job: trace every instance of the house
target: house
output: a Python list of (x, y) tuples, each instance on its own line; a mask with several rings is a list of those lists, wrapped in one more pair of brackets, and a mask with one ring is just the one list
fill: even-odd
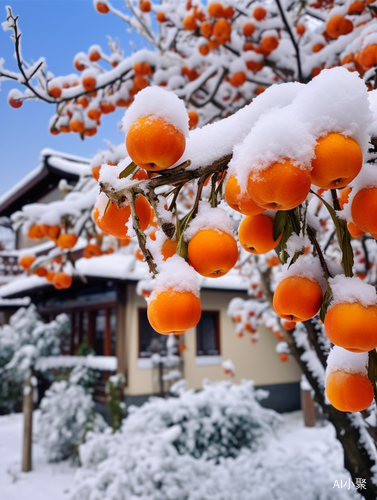
[[(269, 330), (261, 328), (259, 341), (253, 345), (247, 336), (237, 337), (232, 319), (227, 314), (227, 307), (233, 297), (247, 298), (247, 282), (233, 270), (225, 276), (215, 279), (201, 278), (202, 317), (197, 327), (186, 331), (178, 340), (178, 355), (173, 356), (173, 369), (169, 368), (169, 337), (158, 334), (150, 327), (146, 313), (147, 305), (145, 299), (137, 293), (137, 286), (147, 273), (146, 264), (136, 259), (129, 247), (112, 254), (88, 259), (81, 257), (85, 242), (81, 237), (73, 250), (77, 258), (76, 269), (81, 278), (76, 276), (70, 289), (58, 291), (44, 278), (34, 275), (29, 276), (17, 266), (17, 258), (30, 249), (38, 256), (47, 254), (55, 245), (49, 240), (36, 243), (29, 240), (18, 230), (16, 236), (16, 249), (0, 252), (0, 310), (5, 310), (7, 301), (31, 300), (44, 318), (49, 320), (64, 311), (71, 317), (72, 329), (69, 351), (63, 354), (73, 356), (85, 338), (95, 352), (98, 360), (106, 358), (105, 369), (121, 372), (127, 378), (124, 392), (127, 404), (140, 404), (152, 394), (165, 392), (178, 372), (187, 380), (189, 386), (199, 390), (203, 379), (222, 380), (231, 377), (223, 370), (222, 361), (231, 359), (237, 370), (232, 380), (238, 382), (242, 379), (253, 379), (257, 386), (267, 389), (270, 394), (263, 404), (281, 411), (297, 410), (300, 405), (299, 382), (302, 374), (293, 359), (281, 364), (275, 350), (277, 340)], [(41, 155), (41, 164), (29, 176), (0, 198), (0, 217), (8, 217), (27, 203), (50, 203), (60, 198), (59, 184), (64, 180), (73, 187), (82, 175), (90, 177), (89, 160), (44, 149)], [(64, 360), (69, 364), (71, 357)]]

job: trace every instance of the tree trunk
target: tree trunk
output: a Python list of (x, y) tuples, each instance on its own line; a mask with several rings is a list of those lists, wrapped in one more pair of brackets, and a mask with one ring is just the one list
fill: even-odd
[[(321, 407), (328, 419), (335, 427), (337, 439), (341, 442), (344, 452), (344, 463), (345, 467), (350, 473), (353, 482), (356, 483), (356, 479), (359, 478), (366, 480), (366, 489), (361, 489), (357, 491), (367, 500), (376, 500), (377, 496), (377, 486), (372, 482), (373, 474), (371, 470), (376, 464), (375, 460), (370, 457), (364, 438), (355, 422), (359, 414), (351, 414), (347, 412), (342, 412), (325, 403), (324, 392), (317, 379), (309, 369), (308, 364), (300, 358), (306, 352), (304, 348), (298, 346), (295, 341), (294, 335), (289, 334), (289, 342), (291, 353), (295, 358), (304, 374), (307, 378), (315, 393), (315, 400)], [(375, 453), (375, 443), (371, 451)], [(322, 347), (317, 343), (316, 347), (320, 349)], [(365, 431), (368, 437), (370, 435)]]
[(32, 376), (31, 370), (30, 373), (24, 384), (23, 395), (23, 408), (24, 422), (23, 443), (22, 466), (22, 472), (28, 472), (32, 470), (32, 427), (33, 405), (33, 388), (31, 380)]
[[(315, 395), (314, 399), (321, 407), (324, 413), (335, 428), (337, 438), (342, 445), (344, 452), (344, 466), (350, 473), (353, 483), (358, 478), (365, 480), (366, 488), (357, 490), (366, 500), (377, 500), (377, 487), (373, 482), (372, 468), (376, 466), (376, 448), (375, 441), (369, 436), (368, 431), (364, 429), (365, 435), (362, 435), (362, 426), (357, 426), (357, 419), (363, 417), (358, 413), (354, 414), (337, 410), (331, 405), (326, 404), (325, 399), (324, 387), (314, 374), (313, 369), (310, 365), (310, 359), (312, 353), (320, 365), (325, 371), (329, 343), (322, 330), (318, 331), (311, 320), (303, 322), (307, 332), (307, 346), (298, 345), (294, 334), (281, 328), (289, 345), (291, 354), (296, 360), (314, 391)], [(270, 287), (269, 273), (260, 271), (261, 287), (272, 307), (273, 294)], [(372, 441), (370, 450), (368, 450), (368, 440)]]

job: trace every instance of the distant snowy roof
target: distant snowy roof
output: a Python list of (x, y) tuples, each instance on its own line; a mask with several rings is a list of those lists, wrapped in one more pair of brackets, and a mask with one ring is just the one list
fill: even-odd
[(60, 179), (64, 178), (70, 181), (77, 181), (80, 175), (91, 175), (90, 160), (88, 159), (55, 151), (51, 149), (43, 149), (41, 153), (39, 166), (33, 170), (3, 195), (0, 198), (0, 215), (9, 216), (24, 205), (28, 203), (32, 203), (36, 201), (56, 187)]
[[(78, 273), (87, 277), (95, 278), (114, 279), (126, 281), (138, 281), (148, 277), (148, 269), (146, 264), (138, 260), (131, 254), (116, 253), (109, 255), (103, 255), (99, 257), (94, 257), (90, 259), (81, 258), (77, 260), (75, 266)], [(53, 290), (53, 286), (44, 279), (35, 275), (29, 276), (23, 275), (16, 278), (10, 282), (0, 287), (0, 297), (8, 297), (21, 296), (25, 294), (32, 294), (32, 290), (49, 287)], [(233, 290), (246, 292), (248, 288), (246, 280), (238, 275), (236, 271), (232, 270), (226, 275), (220, 278), (213, 279), (205, 278), (200, 278), (200, 286), (204, 289)]]

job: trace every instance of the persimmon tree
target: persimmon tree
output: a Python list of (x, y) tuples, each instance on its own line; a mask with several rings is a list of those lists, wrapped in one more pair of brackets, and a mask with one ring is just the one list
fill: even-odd
[(293, 2), (288, 5), (278, 0), (274, 3), (244, 1), (206, 4), (199, 2), (126, 2), (131, 14), (120, 13), (109, 1), (95, 2), (97, 12), (122, 18), (155, 48), (124, 57), (118, 44), (110, 43), (111, 55), (96, 46), (75, 56), (74, 65), (81, 75), (57, 78), (47, 74), (44, 59), (28, 66), (22, 59), (17, 20), (9, 8), (5, 28), (12, 30), (20, 73), (0, 69), (2, 78), (15, 79), (28, 89), (11, 91), (8, 101), (15, 108), (28, 99), (38, 99), (57, 105), (49, 127), (52, 133), (76, 132), (82, 137), (95, 135), (102, 113), (109, 113), (117, 106), (129, 108), (123, 121), (125, 144), (112, 147), (92, 159), (94, 178), (83, 177), (62, 201), (46, 206), (30, 205), (12, 216), (15, 227), (23, 227), (31, 238), (48, 237), (58, 245), (46, 256), (28, 259), (20, 265), (54, 282), (57, 288), (70, 286), (70, 274), (75, 272), (71, 250), (81, 235), (89, 240), (83, 255), (88, 258), (115, 251), (133, 252), (149, 266), (151, 279), (140, 286), (148, 301), (148, 318), (157, 332), (180, 334), (200, 321), (199, 275), (216, 279), (235, 267), (250, 281), (250, 300), (234, 299), (228, 307), (238, 335), (250, 334), (251, 341), (258, 341), (258, 325), (265, 324), (281, 340), (276, 349), (282, 361), (293, 355), (313, 388), (317, 402), (333, 424), (345, 452), (345, 464), (353, 479), (366, 479), (365, 499), (377, 497), (375, 403), (376, 385), (377, 309), (375, 253), (377, 195), (376, 146), (377, 99), (374, 92), (377, 58), (376, 7), (370, 2)]

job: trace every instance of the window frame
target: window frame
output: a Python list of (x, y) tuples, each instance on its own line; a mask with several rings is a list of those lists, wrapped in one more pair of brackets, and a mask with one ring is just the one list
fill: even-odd
[(111, 324), (110, 319), (112, 308), (117, 318), (118, 318), (118, 302), (109, 302), (107, 303), (103, 303), (83, 305), (76, 307), (72, 307), (65, 309), (52, 309), (41, 313), (42, 318), (47, 318), (54, 317), (63, 312), (70, 316), (72, 325), (72, 330), (70, 342), (70, 355), (74, 355), (82, 341), (82, 338), (76, 339), (75, 317), (76, 313), (80, 313), (80, 328), (81, 330), (83, 320), (82, 313), (88, 312), (88, 323), (87, 340), (89, 345), (93, 350), (95, 344), (94, 340), (95, 328), (95, 312), (99, 310), (105, 310), (105, 326), (103, 352), (103, 356), (117, 356), (117, 349), (116, 345), (118, 337), (118, 323), (116, 329), (116, 334), (115, 351), (113, 355), (111, 352)]
[(196, 345), (195, 354), (196, 358), (207, 357), (221, 357), (222, 353), (221, 346), (220, 320), (220, 311), (218, 310), (202, 310), (202, 315), (205, 314), (211, 314), (216, 315), (216, 338), (218, 349), (218, 353), (216, 354), (210, 354), (206, 353), (200, 354), (198, 352), (198, 325), (196, 325), (196, 337), (195, 335)]
[[(153, 353), (147, 356), (140, 356), (141, 350), (141, 329), (140, 314), (144, 312), (147, 318), (147, 308), (139, 307), (137, 309), (137, 313), (138, 333), (138, 342), (137, 359), (140, 360), (150, 360), (153, 354)], [(156, 332), (159, 336), (160, 334), (153, 329), (151, 325), (152, 330)], [(144, 367), (144, 363), (140, 364)]]

